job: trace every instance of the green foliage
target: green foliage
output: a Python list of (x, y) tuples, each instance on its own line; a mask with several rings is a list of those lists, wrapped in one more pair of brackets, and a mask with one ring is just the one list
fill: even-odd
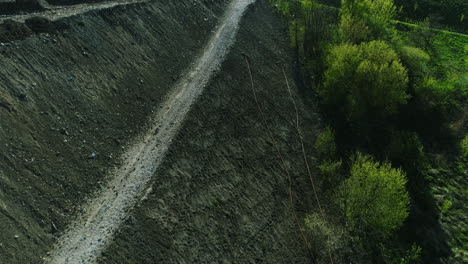
[(373, 160), (372, 157), (358, 153), (352, 165), (350, 178), (345, 181), (340, 187), (339, 192), (341, 195), (340, 199), (340, 204), (348, 221), (353, 227), (358, 228), (364, 227), (385, 236), (389, 235), (400, 227), (408, 216), (409, 196), (405, 186), (407, 182), (406, 175), (401, 169), (395, 169), (391, 167), (390, 163), (385, 163), (381, 164)]
[(421, 260), (422, 248), (416, 244), (412, 244), (409, 248), (406, 246), (402, 247), (402, 245), (391, 243), (391, 241), (386, 241), (380, 245), (381, 249), (380, 249), (383, 259), (383, 263), (390, 264), (418, 264), (422, 262)]
[(468, 158), (468, 133), (461, 142), (460, 145), (462, 152), (463, 155)]
[(425, 52), (421, 49), (410, 46), (404, 46), (399, 49), (399, 53), (402, 61), (405, 66), (409, 69), (409, 71), (416, 75), (423, 75), (427, 70), (428, 64), (430, 60), (430, 55)]
[(463, 109), (466, 107), (466, 103), (468, 99), (468, 74), (462, 75), (455, 75), (446, 79), (437, 79), (433, 77), (427, 77), (423, 80), (422, 84), (416, 87), (416, 94), (419, 100), (424, 103), (425, 108), (422, 110), (428, 113), (436, 113), (432, 115), (433, 121), (441, 120), (439, 122), (445, 123), (456, 120), (461, 115), (466, 114)]
[(348, 42), (354, 43), (358, 43), (372, 39), (371, 34), (372, 34), (370, 29), (365, 23), (365, 22), (348, 14), (342, 14), (341, 16), (339, 28), (340, 35), (342, 39)]
[(339, 182), (341, 178), (341, 174), (342, 162), (340, 159), (339, 161), (325, 160), (319, 167), (321, 173), (323, 177), (324, 182), (326, 182), (330, 184), (334, 184)]
[(335, 135), (333, 129), (330, 127), (326, 127), (319, 135), (316, 140), (315, 143), (315, 147), (317, 151), (322, 157), (326, 159), (330, 159), (334, 157), (336, 153)]
[(404, 257), (399, 262), (399, 264), (414, 264), (421, 263), (421, 258), (422, 248), (419, 246), (415, 244), (413, 244), (409, 250), (408, 249)]
[(397, 132), (393, 133), (389, 144), (386, 150), (387, 156), (393, 163), (403, 166), (406, 168), (414, 168), (418, 163), (423, 161), (424, 157), (423, 145), (417, 133), (413, 132), (405, 132)]
[(444, 214), (448, 212), (449, 211), (453, 204), (450, 200), (444, 200), (441, 206), (441, 213)]
[(382, 118), (397, 112), (399, 105), (407, 103), (409, 96), (406, 92), (408, 84), (408, 76), (407, 71), (401, 63), (396, 53), (389, 45), (382, 41), (373, 41), (369, 43), (363, 43), (359, 45), (347, 44), (338, 45), (331, 49), (326, 59), (327, 71), (326, 69), (324, 84), (320, 87), (319, 92), (323, 104), (330, 110), (349, 121), (366, 120), (372, 120)]
[(396, 16), (396, 8), (394, 5), (392, 0), (343, 0), (342, 3), (341, 13), (340, 32), (345, 42), (359, 43), (361, 42), (385, 38), (389, 36), (391, 32), (391, 20)]
[(395, 2), (398, 6), (402, 6), (402, 20), (406, 19), (421, 20), (426, 18), (430, 18), (432, 28), (433, 27), (442, 27), (442, 25), (447, 25), (457, 30), (467, 33), (468, 31), (468, 20), (465, 18), (468, 14), (468, 5), (466, 4), (466, 0), (395, 0)]

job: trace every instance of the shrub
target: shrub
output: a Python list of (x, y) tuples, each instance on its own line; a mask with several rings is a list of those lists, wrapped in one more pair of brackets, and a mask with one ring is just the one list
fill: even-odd
[[(421, 86), (417, 86), (415, 91), (417, 96), (425, 108), (427, 108), (423, 110), (427, 113), (433, 112), (439, 116), (440, 122), (447, 122), (456, 120), (463, 111), (465, 103), (468, 99), (468, 74), (454, 74), (446, 79), (442, 80), (431, 77), (425, 78)], [(432, 115), (432, 120), (437, 121), (436, 116)]]
[(453, 204), (450, 200), (444, 200), (441, 206), (441, 212), (442, 214), (446, 214), (449, 211)]
[(390, 163), (381, 163), (374, 161), (372, 157), (358, 153), (353, 162), (351, 170), (351, 176), (340, 186), (339, 190), (340, 196), (339, 201), (348, 222), (352, 227), (373, 230), (384, 236), (390, 235), (394, 231), (400, 227), (408, 216), (409, 196), (405, 186), (407, 182), (406, 175), (401, 169), (396, 169), (392, 168)]
[(319, 167), (319, 168), (323, 177), (323, 181), (331, 184), (338, 183), (341, 177), (342, 160), (338, 161), (337, 161), (325, 160)]
[(460, 144), (462, 152), (462, 154), (466, 157), (468, 157), (468, 133), (463, 140), (462, 140)]
[(423, 74), (426, 70), (427, 64), (430, 60), (430, 56), (427, 53), (420, 49), (414, 47), (408, 46), (404, 46), (400, 48), (399, 53), (402, 61), (404, 65), (408, 68), (410, 72), (414, 74), (419, 75)]
[(419, 246), (415, 244), (413, 244), (410, 249), (408, 249), (405, 255), (402, 259), (399, 264), (414, 264), (419, 263), (421, 262), (421, 258), (422, 248)]
[(409, 96), (406, 92), (408, 84), (408, 78), (407, 71), (401, 63), (396, 53), (389, 45), (382, 41), (374, 41), (360, 45), (346, 44), (338, 45), (331, 49), (326, 59), (327, 68), (323, 85), (319, 89), (319, 95), (322, 99), (322, 103), (329, 109), (330, 113), (336, 114), (348, 121), (369, 120), (380, 119), (397, 112), (399, 105), (407, 103)]
[(318, 153), (322, 158), (326, 159), (330, 159), (334, 157), (336, 153), (335, 135), (333, 129), (330, 127), (326, 127), (319, 135), (316, 140), (315, 143), (315, 147)]
[(416, 244), (412, 244), (411, 246), (404, 246), (393, 243), (387, 240), (380, 244), (380, 251), (383, 259), (382, 263), (391, 264), (416, 264), (421, 263), (421, 258), (422, 248)]
[(393, 163), (406, 167), (404, 168), (414, 167), (423, 160), (424, 154), (423, 150), (423, 146), (419, 137), (415, 132), (405, 132), (397, 132), (392, 135), (390, 142), (387, 148), (387, 156)]

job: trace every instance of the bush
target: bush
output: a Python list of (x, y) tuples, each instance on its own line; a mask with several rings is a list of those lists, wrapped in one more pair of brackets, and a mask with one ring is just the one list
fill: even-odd
[(374, 41), (360, 45), (344, 44), (338, 45), (331, 49), (326, 59), (327, 68), (323, 85), (319, 89), (319, 95), (323, 103), (328, 109), (330, 113), (335, 114), (347, 121), (356, 121), (363, 120), (370, 121), (386, 117), (397, 112), (399, 105), (407, 103), (409, 96), (406, 92), (408, 84), (408, 78), (407, 71), (401, 63), (396, 53), (389, 45), (382, 41)]
[(419, 263), (421, 262), (421, 258), (422, 248), (419, 246), (415, 244), (413, 244), (410, 249), (408, 249), (405, 255), (402, 259), (400, 263), (401, 264), (414, 264)]
[(449, 211), (453, 204), (450, 200), (444, 200), (441, 206), (441, 212), (442, 214), (446, 214)]
[(320, 170), (323, 177), (323, 181), (330, 184), (338, 183), (340, 181), (341, 175), (342, 161), (337, 161), (325, 160), (319, 167)]
[(430, 56), (427, 53), (420, 49), (414, 47), (408, 46), (404, 46), (400, 48), (399, 52), (401, 59), (403, 63), (409, 70), (412, 74), (417, 75), (422, 75), (426, 70), (427, 65), (430, 60)]
[(466, 157), (468, 157), (468, 133), (463, 140), (462, 140), (460, 144), (462, 152), (462, 154)]
[(373, 160), (372, 157), (358, 153), (353, 162), (351, 170), (351, 176), (340, 186), (339, 190), (340, 196), (339, 201), (348, 222), (352, 227), (360, 229), (364, 227), (365, 231), (372, 230), (381, 235), (387, 236), (400, 227), (408, 216), (409, 196), (405, 186), (407, 182), (406, 175), (401, 169), (396, 169), (392, 168), (390, 163), (385, 163), (381, 164)]
[(320, 134), (317, 138), (315, 142), (315, 147), (318, 153), (322, 158), (327, 159), (333, 159), (336, 153), (335, 135), (333, 129), (330, 127), (326, 127)]
[(454, 75), (442, 80), (431, 77), (425, 78), (422, 84), (416, 88), (416, 94), (427, 109), (425, 111), (431, 110), (439, 115), (443, 122), (455, 121), (463, 111), (465, 103), (468, 99), (468, 74)]
[(389, 144), (387, 148), (387, 157), (395, 164), (402, 166), (406, 168), (415, 168), (417, 164), (423, 161), (424, 155), (423, 146), (419, 137), (416, 132), (395, 132), (392, 136)]
[(404, 248), (400, 246), (389, 243), (382, 243), (381, 246), (381, 252), (383, 259), (383, 263), (390, 264), (416, 264), (421, 263), (421, 258), (422, 248), (416, 244), (412, 244), (409, 248)]

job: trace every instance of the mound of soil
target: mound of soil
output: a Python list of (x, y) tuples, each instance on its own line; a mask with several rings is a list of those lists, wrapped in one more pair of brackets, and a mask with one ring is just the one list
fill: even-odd
[[(28, 38), (0, 46), (0, 254), (0, 263), (40, 263), (56, 239), (75, 215), (80, 215), (79, 205), (98, 188), (112, 169), (120, 163), (119, 158), (130, 140), (143, 130), (148, 118), (178, 77), (190, 64), (198, 51), (202, 49), (215, 26), (224, 6), (224, 1), (201, 2), (190, 0), (167, 1), (155, 0), (150, 2), (97, 10), (59, 20), (69, 28), (52, 34), (33, 34)], [(25, 36), (33, 31), (24, 24), (8, 21), (0, 28), (8, 34)], [(27, 23), (39, 31), (50, 30), (50, 23), (44, 20), (34, 19)]]
[(4, 20), (2, 24), (0, 24), (0, 43), (2, 43), (11, 42), (11, 41), (24, 39), (29, 36), (33, 34), (33, 31), (27, 26), (23, 23), (15, 21), (8, 19), (9, 20)]
[[(100, 263), (253, 263), (312, 263), (298, 232), (298, 228), (289, 203), (289, 178), (276, 149), (280, 150), (285, 159), (292, 182), (293, 195), (296, 206), (302, 210), (308, 210), (314, 206), (314, 202), (308, 199), (310, 187), (294, 123), (296, 116), (281, 69), (284, 67), (301, 110), (301, 125), (304, 129), (304, 137), (313, 141), (319, 122), (313, 110), (305, 108), (298, 98), (298, 91), (293, 82), (292, 54), (286, 29), (280, 18), (275, 15), (268, 1), (261, 0), (251, 7), (242, 23), (236, 43), (217, 75), (211, 82), (190, 112), (181, 131), (172, 144), (163, 164), (155, 173), (152, 188), (138, 207), (134, 210), (115, 240), (101, 258)], [(258, 101), (258, 106), (254, 97), (247, 65), (243, 54), (249, 57)], [(259, 107), (264, 113), (265, 125)]]
[(56, 30), (55, 26), (49, 19), (42, 17), (33, 17), (25, 20), (25, 23), (33, 32), (38, 33), (52, 33)]

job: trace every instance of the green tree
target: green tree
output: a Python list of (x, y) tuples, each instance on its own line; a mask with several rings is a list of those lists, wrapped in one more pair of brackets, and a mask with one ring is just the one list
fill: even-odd
[(391, 21), (396, 15), (396, 8), (392, 0), (342, 0), (341, 14), (340, 31), (342, 37), (345, 42), (360, 43), (360, 42), (386, 38), (392, 31)]
[(406, 187), (407, 180), (405, 172), (400, 169), (391, 168), (391, 164), (386, 162), (382, 164), (378, 162), (374, 161), (372, 157), (358, 153), (353, 162), (351, 170), (351, 175), (340, 187), (340, 204), (349, 223), (354, 227), (365, 228), (376, 231), (380, 234), (387, 236), (400, 227), (408, 216), (409, 196)]
[(357, 121), (361, 120), (370, 121), (386, 117), (397, 112), (399, 105), (407, 103), (409, 96), (406, 92), (408, 84), (408, 76), (407, 71), (401, 63), (397, 54), (389, 45), (382, 41), (374, 41), (367, 43), (363, 43), (359, 45), (347, 44), (338, 45), (331, 49), (326, 59), (326, 64), (327, 68), (323, 85), (319, 89), (319, 95), (322, 99), (322, 103), (335, 115), (348, 121)]

